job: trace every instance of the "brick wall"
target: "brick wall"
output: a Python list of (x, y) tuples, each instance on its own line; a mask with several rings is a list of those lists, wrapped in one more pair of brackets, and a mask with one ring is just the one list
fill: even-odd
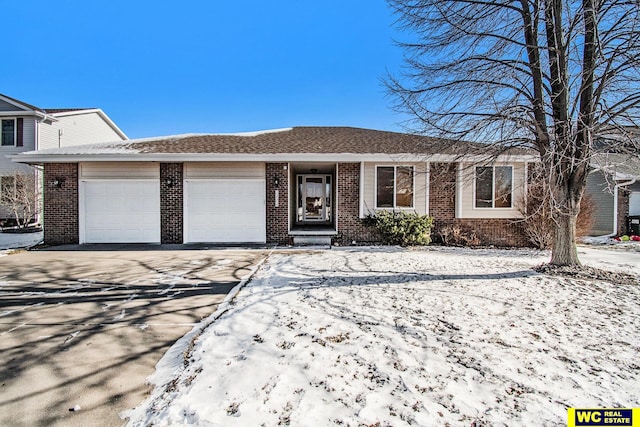
[(455, 213), (456, 193), (455, 188), (457, 164), (447, 163), (433, 163), (430, 167), (429, 213), (434, 219), (434, 227), (432, 235), (435, 242), (439, 241), (439, 232), (446, 227), (455, 227), (468, 235), (475, 234), (481, 245), (510, 246), (522, 247), (531, 246), (524, 234), (521, 223), (508, 219), (455, 219)]
[[(70, 244), (79, 244), (78, 171), (78, 163), (61, 163), (59, 164), (44, 164), (44, 171), (43, 194), (44, 192), (43, 213), (44, 243), (49, 245)], [(59, 181), (57, 186), (54, 182)]]
[(439, 241), (438, 232), (444, 227), (456, 227), (468, 235), (474, 234), (479, 239), (479, 245), (486, 246), (491, 245), (501, 247), (531, 247), (532, 245), (525, 236), (521, 223), (510, 219), (454, 219), (443, 221), (439, 223), (439, 227), (435, 227), (433, 235), (435, 241)]
[(337, 170), (337, 216), (338, 235), (334, 243), (345, 245), (357, 244), (376, 243), (382, 241), (373, 228), (364, 226), (359, 216), (360, 174), (360, 163), (339, 163)]
[[(288, 205), (289, 172), (287, 163), (266, 163), (266, 239), (268, 243), (289, 244), (288, 225), (289, 218)], [(278, 189), (278, 206), (276, 207), (275, 193)], [(276, 188), (275, 181), (276, 177), (279, 180), (278, 185)]]
[(432, 163), (430, 167), (429, 210), (429, 215), (435, 218), (436, 225), (440, 222), (455, 219), (455, 204), (457, 168), (455, 163)]
[[(161, 225), (161, 243), (166, 244), (183, 244), (183, 163), (160, 163), (160, 203)], [(169, 185), (168, 180), (173, 182)]]
[(622, 235), (626, 234), (631, 231), (627, 229), (627, 218), (629, 214), (629, 207), (630, 197), (631, 191), (626, 187), (620, 187), (618, 190), (618, 208), (617, 213), (618, 215), (617, 232), (618, 235)]

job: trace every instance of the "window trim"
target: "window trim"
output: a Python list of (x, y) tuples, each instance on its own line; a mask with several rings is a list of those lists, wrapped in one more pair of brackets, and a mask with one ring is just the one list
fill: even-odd
[[(396, 165), (384, 164), (376, 164), (374, 170), (374, 201), (375, 209), (384, 210), (415, 210), (416, 200), (415, 179), (416, 181), (415, 165), (409, 164)], [(378, 168), (393, 168), (393, 207), (382, 207), (378, 206)], [(398, 168), (411, 168), (411, 182), (412, 190), (411, 207), (397, 206), (397, 202), (396, 198), (397, 194), (397, 172)]]
[[(478, 166), (479, 165), (474, 166), (473, 187), (473, 209), (484, 210), (514, 210), (514, 187), (515, 169), (513, 165), (504, 164), (506, 165)], [(496, 167), (505, 167), (510, 168), (511, 174), (511, 186), (510, 190), (511, 202), (509, 207), (495, 207), (496, 196)], [(477, 186), (478, 168), (492, 168), (492, 193), (491, 206), (477, 206)]]
[[(0, 147), (18, 147), (18, 122), (17, 118), (7, 117), (1, 117), (0, 120)], [(13, 128), (13, 144), (11, 145), (6, 144), (8, 145), (3, 144), (3, 141), (2, 122), (6, 120), (7, 121), (12, 120), (14, 125)]]

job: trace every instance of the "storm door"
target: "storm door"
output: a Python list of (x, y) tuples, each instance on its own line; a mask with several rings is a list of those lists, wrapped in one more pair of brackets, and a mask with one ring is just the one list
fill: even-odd
[(332, 194), (331, 190), (332, 184), (331, 179), (331, 175), (298, 175), (297, 180), (297, 222), (309, 222), (314, 223), (331, 221), (331, 200)]

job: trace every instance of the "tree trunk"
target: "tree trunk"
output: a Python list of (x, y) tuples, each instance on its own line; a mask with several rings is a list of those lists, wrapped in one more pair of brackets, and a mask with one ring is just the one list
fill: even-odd
[(580, 205), (586, 182), (585, 165), (581, 165), (572, 170), (565, 162), (560, 162), (556, 167), (556, 173), (559, 166), (563, 169), (551, 182), (550, 192), (553, 202), (551, 206), (554, 229), (552, 255), (550, 263), (554, 265), (571, 266), (581, 266), (577, 253), (576, 240), (576, 228), (577, 218), (580, 211)]
[(554, 233), (554, 242), (552, 251), (551, 264), (555, 265), (572, 266), (580, 266), (581, 264), (579, 260), (577, 251), (575, 233), (577, 218), (577, 214), (570, 214), (558, 212), (555, 216), (554, 221), (555, 228)]

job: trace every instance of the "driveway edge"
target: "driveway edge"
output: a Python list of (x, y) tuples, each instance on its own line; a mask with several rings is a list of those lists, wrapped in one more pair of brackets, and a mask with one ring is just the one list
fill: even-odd
[[(150, 396), (137, 407), (121, 412), (120, 416), (123, 420), (127, 420), (127, 425), (133, 425), (126, 419), (143, 419), (147, 407), (154, 406), (156, 401), (163, 395), (172, 391), (180, 376), (189, 364), (189, 359), (198, 338), (202, 335), (204, 331), (229, 310), (231, 304), (242, 289), (250, 282), (254, 275), (272, 254), (275, 249), (271, 249), (264, 258), (257, 263), (227, 295), (215, 312), (199, 323), (189, 332), (175, 342), (158, 362), (154, 373), (147, 377), (146, 383), (153, 386), (154, 390)], [(162, 391), (157, 393), (157, 389)], [(149, 402), (149, 405), (144, 403)]]

